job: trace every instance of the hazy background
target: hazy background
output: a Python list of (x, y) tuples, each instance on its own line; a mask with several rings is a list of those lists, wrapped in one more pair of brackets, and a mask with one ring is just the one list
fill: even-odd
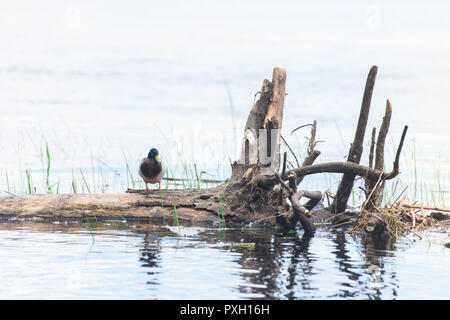
[[(212, 177), (222, 179), (228, 177), (230, 160), (236, 160), (246, 118), (264, 78), (271, 79), (273, 67), (279, 66), (287, 70), (287, 95), (285, 101), (283, 135), (300, 156), (304, 153), (308, 129), (289, 135), (294, 127), (317, 120), (319, 146), (322, 154), (318, 162), (343, 160), (352, 141), (368, 71), (373, 64), (379, 67), (362, 162), (367, 163), (370, 129), (381, 124), (386, 98), (392, 102), (393, 112), (386, 148), (386, 166), (389, 171), (404, 124), (410, 125), (401, 164), (401, 181), (416, 200), (428, 194), (443, 205), (450, 176), (448, 163), (450, 122), (449, 101), (450, 41), (450, 4), (445, 1), (422, 2), (404, 1), (241, 1), (47, 1), (2, 1), (0, 5), (0, 187), (2, 192), (26, 193), (27, 188), (26, 169), (30, 169), (37, 192), (45, 192), (46, 142), (51, 154), (51, 184), (59, 183), (59, 192), (70, 192), (73, 179), (80, 181), (80, 167), (86, 173), (94, 191), (113, 192), (121, 191), (128, 186), (125, 169), (127, 159), (136, 179), (138, 162), (154, 146), (159, 149), (163, 160), (176, 176), (183, 175), (183, 165), (195, 163)], [(336, 187), (339, 176), (324, 175), (321, 181), (332, 188)]]

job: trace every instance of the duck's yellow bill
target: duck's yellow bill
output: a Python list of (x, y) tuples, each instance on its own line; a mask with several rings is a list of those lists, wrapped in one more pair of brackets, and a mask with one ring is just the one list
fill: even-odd
[(159, 163), (160, 161), (159, 157), (157, 154), (154, 159)]

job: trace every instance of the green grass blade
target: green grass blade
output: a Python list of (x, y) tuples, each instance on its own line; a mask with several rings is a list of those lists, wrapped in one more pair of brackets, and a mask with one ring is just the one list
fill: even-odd
[(159, 192), (160, 192), (161, 203), (161, 207), (164, 208), (164, 204), (162, 191), (160, 188)]
[(49, 146), (47, 142), (46, 143), (46, 150), (47, 164), (46, 177), (47, 193), (52, 193), (52, 188), (50, 185), (50, 175), (51, 159), (50, 155)]
[(31, 173), (31, 169), (26, 169), (25, 171), (27, 180), (28, 192), (30, 194), (34, 193), (33, 192), (32, 180)]
[(174, 227), (175, 225), (178, 226), (178, 229), (180, 233), (180, 227), (177, 213), (176, 208), (176, 204), (174, 204)]

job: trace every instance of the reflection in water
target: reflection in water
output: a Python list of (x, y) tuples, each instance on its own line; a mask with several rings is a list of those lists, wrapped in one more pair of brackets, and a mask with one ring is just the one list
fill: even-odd
[[(393, 250), (395, 250), (394, 244), (388, 239), (374, 239), (369, 236), (363, 236), (361, 240), (363, 247), (362, 251), (366, 262), (367, 272), (370, 276), (365, 288), (371, 289), (374, 291), (374, 295), (369, 295), (369, 298), (380, 299), (383, 297), (379, 288), (385, 287), (383, 278), (386, 274), (384, 267), (384, 257), (394, 257)], [(392, 272), (389, 276), (390, 278), (389, 283), (392, 288), (392, 297), (397, 298), (397, 290), (398, 286), (395, 272)]]
[[(317, 296), (313, 292), (321, 289), (314, 286), (313, 276), (320, 272), (314, 268), (314, 263), (318, 261), (316, 254), (310, 252), (311, 237), (298, 235), (284, 236), (276, 233), (268, 237), (261, 238), (261, 232), (256, 233), (258, 237), (251, 233), (243, 234), (230, 231), (222, 241), (234, 243), (256, 243), (251, 251), (241, 246), (231, 249), (242, 253), (238, 261), (243, 269), (259, 270), (257, 273), (243, 274), (248, 284), (260, 284), (260, 287), (240, 287), (241, 293), (256, 293), (261, 294), (268, 299), (284, 298), (289, 299), (312, 298)], [(375, 242), (371, 239), (364, 239), (362, 251), (365, 259), (364, 263), (359, 263), (352, 258), (346, 248), (348, 242), (346, 230), (333, 230), (329, 232), (333, 237), (334, 244), (329, 253), (335, 256), (334, 262), (338, 265), (338, 270), (349, 281), (343, 281), (336, 284), (336, 292), (325, 297), (330, 298), (357, 298), (382, 299), (382, 294), (379, 285), (383, 283), (383, 273), (384, 275), (382, 256), (393, 255), (387, 250), (386, 243), (382, 244)], [(389, 285), (394, 286), (392, 296), (396, 298), (396, 274), (392, 273)], [(281, 267), (287, 262), (287, 276), (285, 281), (280, 281)], [(325, 272), (322, 276), (327, 277), (326, 272), (337, 272), (335, 270), (324, 270)], [(349, 244), (355, 246), (354, 242)]]
[(354, 267), (351, 259), (346, 248), (346, 240), (345, 233), (341, 230), (337, 231), (335, 230), (330, 231), (334, 236), (335, 249), (332, 253), (336, 256), (336, 260), (339, 266), (339, 270), (343, 272), (344, 276), (345, 274), (349, 282), (341, 282), (342, 288), (337, 295), (344, 298), (350, 297), (354, 297), (358, 294), (354, 290), (352, 283), (357, 282), (359, 285), (360, 281), (359, 280), (361, 276), (360, 274), (352, 270)]
[[(237, 261), (243, 270), (257, 270), (253, 273), (244, 273), (243, 277), (249, 285), (240, 287), (240, 292), (246, 294), (258, 294), (267, 299), (294, 299), (323, 297), (320, 293), (316, 295), (314, 292), (321, 289), (314, 286), (313, 276), (323, 271), (315, 270), (314, 263), (318, 261), (317, 255), (310, 252), (311, 237), (291, 234), (287, 236), (266, 230), (243, 233), (239, 232), (228, 231), (221, 238), (222, 242), (234, 244), (238, 243), (255, 244), (252, 248), (245, 246), (233, 246), (231, 250), (241, 254)], [(385, 244), (376, 243), (371, 239), (364, 239), (362, 250), (365, 261), (357, 262), (348, 253), (346, 246), (349, 242), (345, 229), (330, 231), (334, 245), (328, 253), (335, 256), (334, 262), (338, 265), (338, 271), (349, 280), (333, 284), (337, 289), (335, 293), (326, 295), (327, 298), (358, 298), (381, 299), (382, 294), (377, 285), (383, 282), (383, 267), (382, 256), (392, 256)], [(394, 286), (392, 296), (396, 298), (396, 275), (392, 273), (389, 286)], [(287, 264), (286, 277), (282, 277), (282, 267)], [(327, 272), (336, 272), (336, 270), (324, 270), (322, 277), (326, 277)], [(349, 244), (355, 247), (355, 242)], [(375, 245), (376, 251), (372, 250)]]
[(142, 267), (146, 267), (146, 272), (151, 278), (145, 282), (149, 285), (159, 285), (158, 278), (158, 271), (156, 271), (159, 266), (160, 246), (160, 242), (159, 235), (155, 235), (152, 233), (146, 232), (144, 236), (143, 243), (143, 247), (140, 251), (140, 256), (139, 260), (142, 262)]
[[(288, 282), (286, 288), (289, 292), (285, 295), (287, 299), (295, 299), (295, 286), (298, 280), (299, 281), (302, 289), (305, 290), (310, 290), (311, 288), (309, 277), (313, 272), (312, 263), (313, 259), (309, 251), (309, 246), (311, 238), (310, 236), (304, 235), (302, 238), (296, 237), (293, 238), (293, 245), (285, 248), (291, 251), (290, 253), (291, 257), (290, 259), (290, 264), (288, 268), (288, 275), (289, 273)], [(301, 273), (298, 275), (297, 269), (300, 269)]]
[(265, 236), (261, 237), (261, 233), (257, 232), (256, 233), (250, 232), (244, 234), (237, 232), (227, 232), (223, 241), (233, 243), (246, 243), (250, 244), (254, 243), (254, 247), (245, 247), (235, 246), (230, 250), (240, 253), (240, 257), (237, 261), (243, 270), (256, 270), (258, 272), (242, 274), (247, 286), (241, 286), (239, 290), (243, 293), (251, 293), (260, 294), (266, 298), (274, 298), (276, 294), (280, 290), (277, 282), (277, 278), (280, 273), (280, 257), (281, 251), (278, 243), (269, 236)]
[[(389, 242), (381, 243), (370, 238), (351, 237), (345, 229), (331, 230), (318, 230), (313, 238), (304, 236), (301, 230), (296, 233), (284, 233), (271, 229), (231, 229), (221, 230), (195, 226), (183, 226), (179, 229), (162, 224), (147, 223), (97, 222), (91, 224), (89, 231), (86, 224), (69, 222), (58, 223), (23, 221), (0, 221), (0, 263), (2, 267), (0, 275), (0, 298), (48, 298), (47, 292), (53, 292), (53, 298), (82, 298), (191, 299), (209, 298), (228, 299), (377, 299), (426, 298), (427, 292), (442, 298), (447, 298), (440, 288), (447, 288), (441, 281), (447, 281), (445, 263), (450, 251), (442, 245), (421, 249), (420, 243), (401, 245), (401, 249)], [(67, 274), (61, 272), (69, 263), (77, 272), (77, 287), (67, 287)], [(413, 286), (420, 287), (421, 291), (402, 289)], [(422, 273), (427, 268), (433, 268), (433, 273)], [(415, 268), (415, 264), (421, 264), (422, 268)]]

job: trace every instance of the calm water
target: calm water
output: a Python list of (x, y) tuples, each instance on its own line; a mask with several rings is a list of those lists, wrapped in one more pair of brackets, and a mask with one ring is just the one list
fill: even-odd
[(271, 230), (221, 230), (197, 226), (183, 226), (179, 229), (164, 224), (111, 222), (93, 223), (91, 232), (85, 224), (70, 222), (50, 223), (26, 221), (1, 221), (0, 226), (0, 298), (5, 299), (448, 299), (450, 295), (449, 263), (450, 250), (442, 244), (450, 241), (448, 234), (430, 230), (422, 240), (412, 237), (403, 240), (391, 248), (378, 248), (372, 243), (353, 238), (343, 231), (318, 231), (313, 239), (302, 238), (301, 232), (284, 234)]
[[(343, 160), (352, 141), (367, 74), (372, 64), (379, 67), (368, 127), (380, 126), (387, 97), (394, 107), (386, 148), (386, 167), (390, 169), (404, 123), (410, 125), (400, 165), (401, 177), (385, 188), (393, 197), (404, 190), (409, 200), (431, 205), (448, 206), (450, 202), (449, 138), (450, 34), (449, 3), (445, 1), (424, 2), (404, 1), (265, 1), (168, 1), (54, 0), (30, 1), (1, 1), (0, 7), (0, 195), (33, 192), (71, 193), (75, 184), (79, 193), (94, 192), (122, 192), (128, 187), (143, 187), (137, 176), (137, 165), (151, 147), (157, 147), (166, 166), (176, 178), (191, 179), (194, 162), (207, 178), (224, 179), (230, 175), (230, 160), (236, 159), (246, 118), (264, 78), (270, 78), (275, 65), (287, 69), (287, 95), (285, 100), (283, 135), (302, 160), (309, 132), (288, 133), (295, 127), (318, 120), (319, 162)], [(429, 238), (413, 243), (405, 238), (391, 250), (375, 250), (343, 233), (319, 231), (309, 243), (296, 234), (286, 238), (271, 231), (212, 230), (207, 228), (183, 227), (179, 236), (176, 229), (148, 224), (97, 224), (93, 231), (95, 243), (85, 224), (2, 222), (0, 228), (0, 296), (6, 298), (331, 298), (448, 298), (449, 250), (441, 244), (448, 241), (448, 233), (429, 233)], [(304, 179), (303, 188), (336, 191), (339, 175), (324, 174)], [(48, 177), (46, 145), (49, 149), (50, 168)], [(362, 162), (367, 164), (367, 138)], [(360, 194), (355, 194), (355, 203), (361, 202)]]

